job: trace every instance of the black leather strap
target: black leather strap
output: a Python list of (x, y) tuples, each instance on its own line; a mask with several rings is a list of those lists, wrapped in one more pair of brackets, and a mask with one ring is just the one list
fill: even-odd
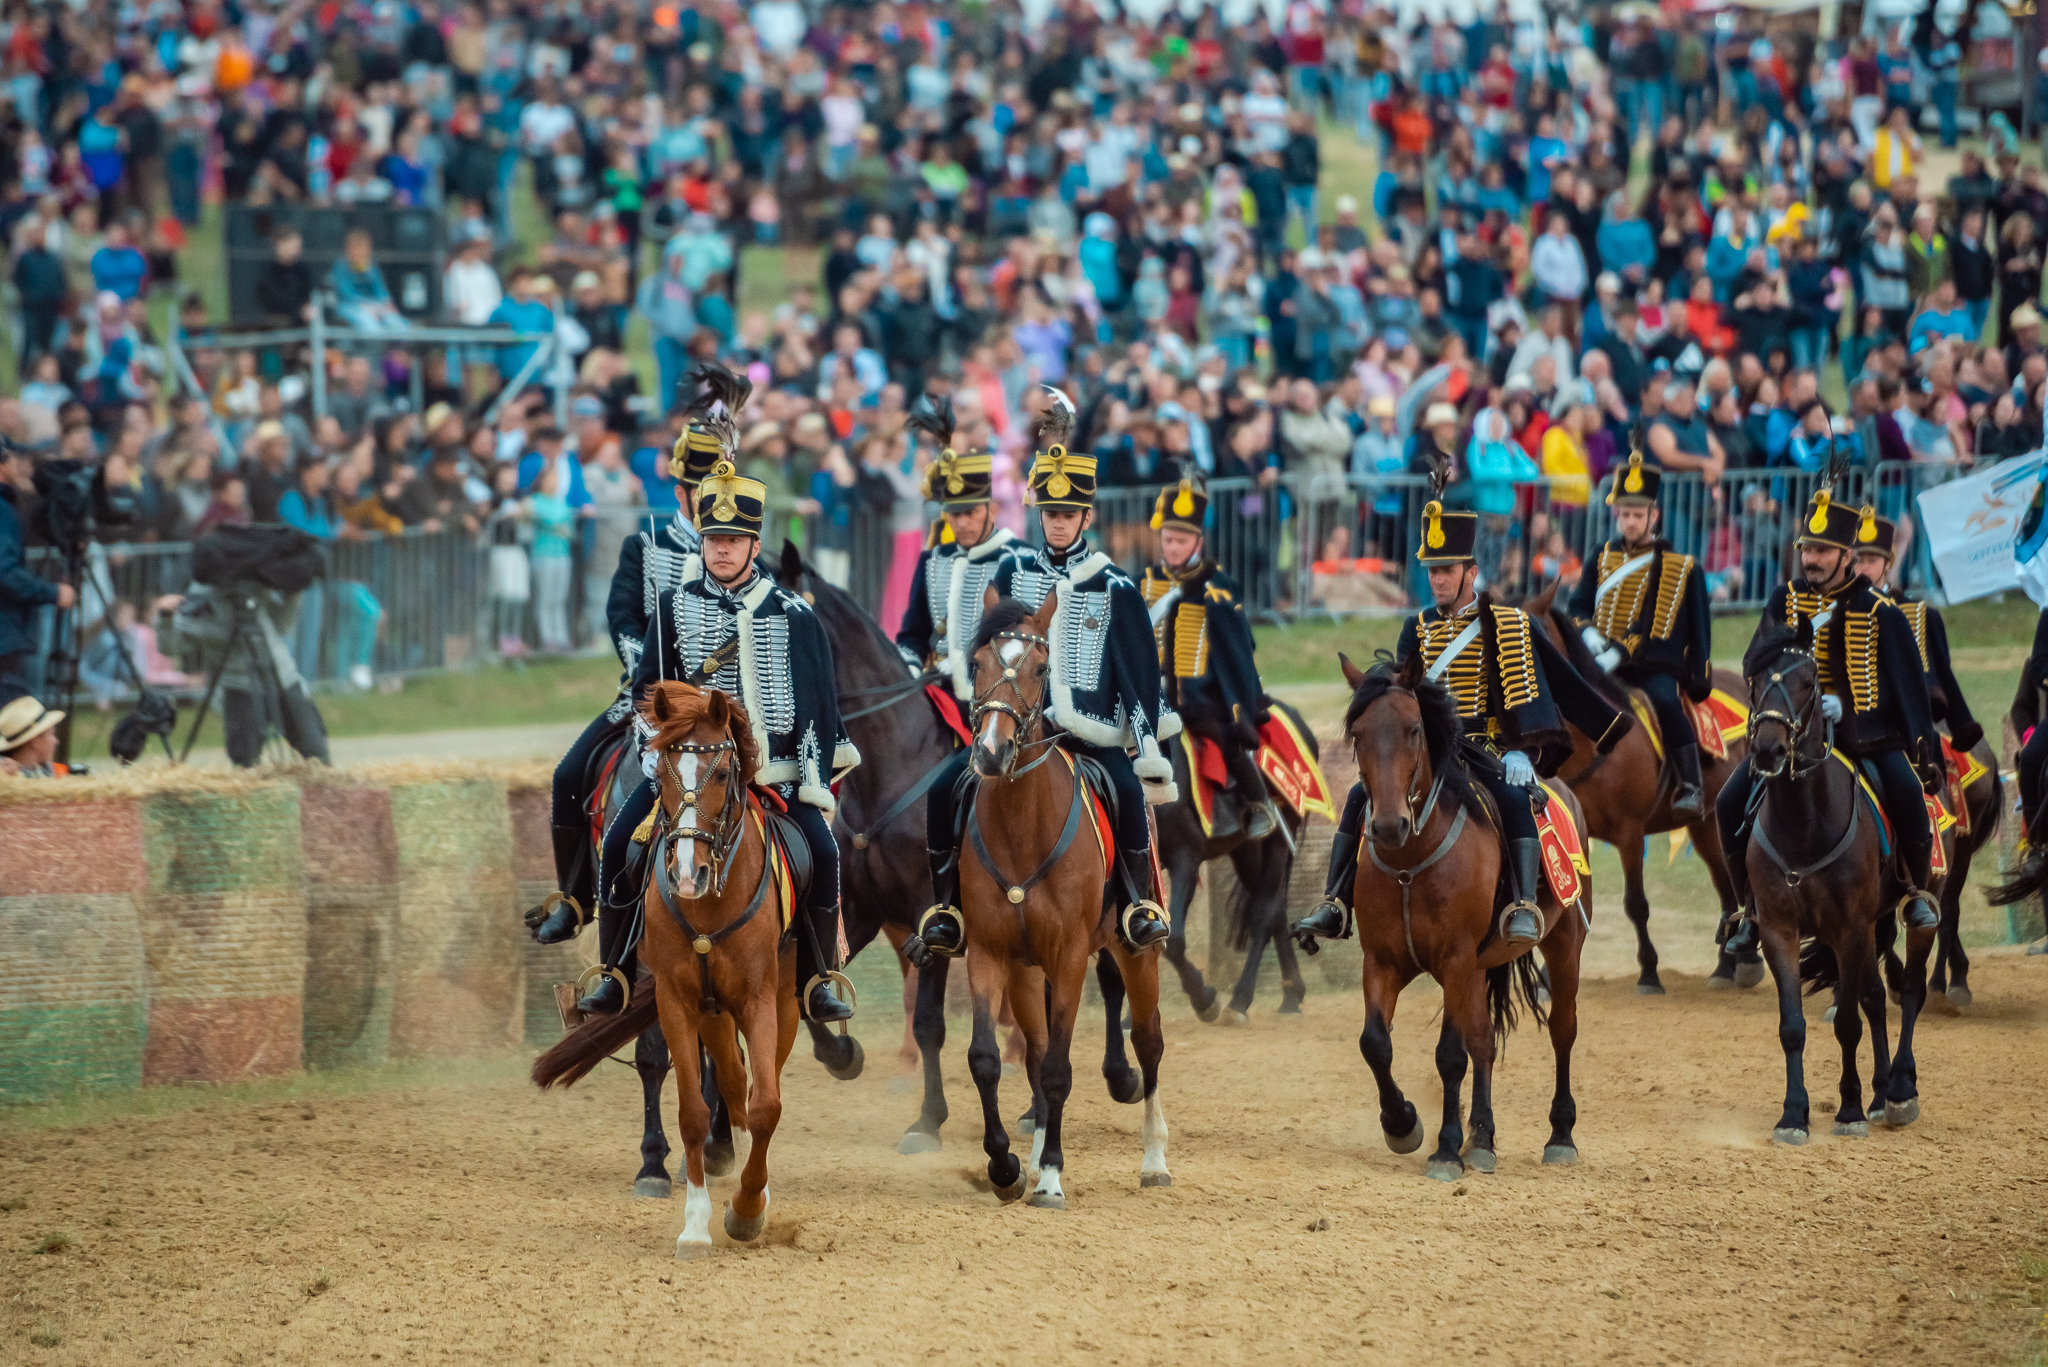
[(1031, 953), (1025, 925), (1022, 903), (1030, 891), (1057, 865), (1070, 847), (1078, 831), (1082, 809), (1089, 799), (1077, 764), (1074, 768), (1075, 789), (1066, 820), (1056, 844), (1031, 875), (1020, 883), (1012, 883), (996, 866), (983, 838), (978, 809), (973, 813), (969, 834), (974, 851), (985, 869), (1002, 888), (1015, 909), (1018, 920), (1021, 947), (1026, 965), (1036, 966), (1037, 962)]

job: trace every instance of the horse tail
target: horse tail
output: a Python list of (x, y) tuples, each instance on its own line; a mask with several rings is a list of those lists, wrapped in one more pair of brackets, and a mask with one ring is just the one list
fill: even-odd
[(557, 1085), (567, 1087), (582, 1079), (607, 1057), (634, 1040), (656, 1022), (656, 998), (652, 975), (642, 971), (634, 984), (628, 1007), (618, 1014), (595, 1017), (584, 1022), (536, 1059), (530, 1075), (535, 1085), (544, 1090)]
[(1517, 1023), (1521, 1011), (1527, 1010), (1538, 1025), (1547, 1023), (1547, 1012), (1540, 998), (1541, 983), (1534, 953), (1526, 953), (1504, 964), (1486, 970), (1486, 996), (1496, 1048), (1500, 1050)]
[(1810, 996), (1838, 985), (1840, 975), (1839, 963), (1832, 947), (1822, 940), (1814, 939), (1806, 942), (1801, 948), (1799, 964), (1800, 978)]
[[(1988, 843), (1999, 831), (2004, 807), (2003, 788), (2004, 776), (2000, 768), (1994, 763), (1989, 770), (1993, 786), (1989, 817), (1977, 828), (1979, 847)], [(1959, 794), (1963, 803), (1967, 805), (1967, 795)]]
[(1253, 900), (1253, 887), (1241, 878), (1233, 880), (1233, 886), (1229, 902), (1229, 944), (1233, 950), (1242, 952), (1249, 949), (1252, 928), (1250, 911)]

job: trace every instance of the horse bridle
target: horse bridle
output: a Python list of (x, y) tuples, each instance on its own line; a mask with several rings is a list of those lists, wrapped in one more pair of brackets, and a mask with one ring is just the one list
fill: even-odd
[[(1419, 835), (1430, 819), (1438, 802), (1443, 784), (1443, 774), (1436, 774), (1430, 788), (1428, 797), (1419, 810), (1416, 806), (1421, 787), (1422, 767), (1418, 765), (1412, 778), (1404, 802), (1414, 835)], [(1361, 822), (1369, 826), (1371, 810), (1371, 798), (1368, 790)], [(1357, 741), (1353, 738), (1354, 765), (1363, 775), (1364, 767), (1358, 756)], [(1393, 686), (1382, 697), (1395, 692), (1415, 696), (1412, 690)], [(1423, 757), (1427, 759), (1427, 749), (1425, 740)]]
[[(1035, 741), (1027, 739), (1042, 721), (1049, 690), (1042, 689), (1036, 702), (1023, 711), (993, 696), (998, 689), (1008, 687), (1020, 704), (1024, 701), (1016, 665), (1004, 661), (1002, 677), (991, 684), (987, 692), (975, 694), (969, 720), (969, 730), (978, 734), (984, 717), (991, 712), (1009, 716), (1016, 725), (1016, 742), (1011, 753), (1011, 764), (1002, 777), (1015, 779), (1041, 763), (1052, 753), (1052, 738), (1041, 735)], [(995, 633), (989, 642), (1014, 641), (1045, 648), (1050, 653), (1049, 639), (1029, 632), (1012, 630)], [(1016, 754), (1027, 747), (1043, 747), (1038, 756), (1020, 769), (1015, 766)]]
[[(1753, 700), (1767, 703), (1774, 694), (1783, 697), (1787, 711), (1767, 706), (1753, 706), (1745, 728), (1745, 743), (1749, 746), (1753, 775), (1763, 779), (1775, 779), (1781, 776), (1797, 779), (1802, 774), (1801, 745), (1824, 692), (1819, 683), (1817, 662), (1809, 652), (1787, 646), (1773, 662), (1762, 690)], [(1758, 722), (1774, 721), (1786, 726), (1788, 741), (1783, 762), (1776, 769), (1766, 770), (1754, 762), (1754, 733)], [(1804, 707), (1795, 709), (1785, 680), (1788, 675), (1797, 672), (1802, 666), (1811, 667), (1815, 674), (1815, 685)], [(1826, 760), (1824, 752), (1804, 766), (1806, 772)], [(1790, 667), (1783, 667), (1786, 656), (1798, 657)]]
[[(657, 780), (664, 771), (681, 791), (678, 806), (672, 815), (664, 809), (662, 819), (669, 828), (661, 839), (657, 857), (665, 860), (678, 842), (685, 840), (709, 844), (714, 895), (722, 895), (730, 872), (732, 856), (742, 834), (747, 794), (732, 781), (737, 777), (737, 741), (729, 735), (721, 741), (710, 744), (682, 742), (660, 749), (657, 765)], [(721, 780), (727, 783), (727, 798), (720, 811), (716, 825), (708, 829), (679, 825), (685, 811), (701, 810), (700, 798), (707, 783)], [(674, 758), (679, 754), (718, 755), (708, 769), (701, 771), (695, 787), (685, 787)]]

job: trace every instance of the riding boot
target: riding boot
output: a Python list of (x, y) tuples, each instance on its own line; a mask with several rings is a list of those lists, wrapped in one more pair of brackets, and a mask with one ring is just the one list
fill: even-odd
[(1542, 939), (1544, 928), (1543, 916), (1537, 901), (1541, 887), (1541, 843), (1539, 839), (1517, 839), (1509, 842), (1515, 899), (1502, 914), (1501, 935), (1508, 944), (1518, 946), (1533, 945)]
[(586, 922), (586, 903), (592, 900), (588, 870), (593, 857), (589, 847), (589, 830), (581, 823), (551, 824), (550, 830), (561, 889), (526, 913), (526, 922), (536, 941), (543, 945), (553, 945), (573, 939)]
[(957, 850), (927, 850), (935, 899), (934, 904), (923, 914), (915, 931), (905, 942), (904, 954), (914, 966), (923, 967), (932, 955), (949, 958), (961, 956), (965, 949), (964, 924), (959, 907), (959, 866)]
[(1170, 921), (1162, 907), (1148, 895), (1152, 879), (1151, 857), (1149, 849), (1132, 850), (1122, 849), (1119, 853), (1126, 890), (1126, 904), (1119, 921), (1121, 933), (1127, 947), (1135, 952), (1147, 950), (1164, 943), (1171, 935)]
[(1695, 743), (1673, 747), (1672, 759), (1676, 782), (1671, 802), (1672, 810), (1688, 824), (1699, 819), (1705, 813), (1705, 804), (1699, 748)]
[(1214, 789), (1208, 831), (1208, 837), (1213, 840), (1233, 840), (1244, 832), (1243, 805), (1235, 789)]
[(838, 911), (835, 904), (797, 909), (797, 978), (799, 985), (801, 1011), (805, 1019), (817, 1024), (832, 1024), (852, 1019), (854, 1006), (840, 995), (840, 984), (845, 983), (850, 992), (852, 984), (834, 969), (839, 932)]
[(1272, 806), (1267, 786), (1256, 762), (1256, 747), (1229, 746), (1227, 750), (1228, 767), (1241, 808), (1244, 837), (1249, 840), (1261, 840), (1272, 834), (1278, 825), (1278, 817)]
[(1351, 937), (1353, 923), (1351, 899), (1356, 879), (1360, 841), (1358, 835), (1339, 830), (1332, 841), (1324, 898), (1307, 914), (1294, 923), (1291, 929), (1298, 946), (1305, 953), (1312, 956), (1320, 952), (1322, 939), (1347, 939)]
[(1908, 929), (1935, 929), (1939, 923), (1939, 913), (1926, 889), (1929, 879), (1932, 854), (1932, 843), (1908, 845), (1901, 841), (1901, 852), (1911, 885), (1900, 901), (1898, 909)]
[(592, 989), (577, 1001), (577, 1009), (588, 1015), (615, 1014), (626, 1006), (629, 993), (621, 977), (630, 982), (632, 952), (635, 947), (639, 925), (639, 907), (635, 905), (618, 906), (601, 900), (599, 916), (599, 941), (601, 974)]

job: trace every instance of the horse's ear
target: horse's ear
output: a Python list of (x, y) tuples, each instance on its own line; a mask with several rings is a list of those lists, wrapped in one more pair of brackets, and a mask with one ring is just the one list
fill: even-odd
[(993, 609), (1000, 600), (1001, 596), (992, 582), (985, 590), (982, 601), (982, 610), (984, 614)]
[(1561, 579), (1553, 579), (1543, 590), (1525, 603), (1525, 610), (1531, 618), (1540, 618), (1547, 617), (1553, 608), (1555, 598), (1561, 583)]
[(786, 537), (781, 555), (779, 577), (784, 587), (791, 588), (798, 583), (804, 572), (804, 564), (802, 552), (793, 540)]
[(664, 722), (670, 720), (671, 711), (670, 694), (665, 686), (656, 686), (652, 692), (651, 702), (653, 714), (656, 720)]
[(1404, 688), (1414, 692), (1427, 677), (1420, 650), (1410, 654), (1402, 663), (1396, 681)]
[(1056, 588), (1049, 592), (1038, 610), (1030, 619), (1034, 634), (1042, 636), (1046, 634), (1058, 606), (1059, 593)]
[(1340, 651), (1339, 659), (1342, 672), (1348, 686), (1355, 692), (1361, 685), (1365, 677), (1364, 672), (1357, 668), (1345, 653)]
[(704, 714), (706, 722), (714, 728), (727, 729), (730, 724), (730, 698), (724, 691), (715, 689), (710, 692), (709, 701)]

